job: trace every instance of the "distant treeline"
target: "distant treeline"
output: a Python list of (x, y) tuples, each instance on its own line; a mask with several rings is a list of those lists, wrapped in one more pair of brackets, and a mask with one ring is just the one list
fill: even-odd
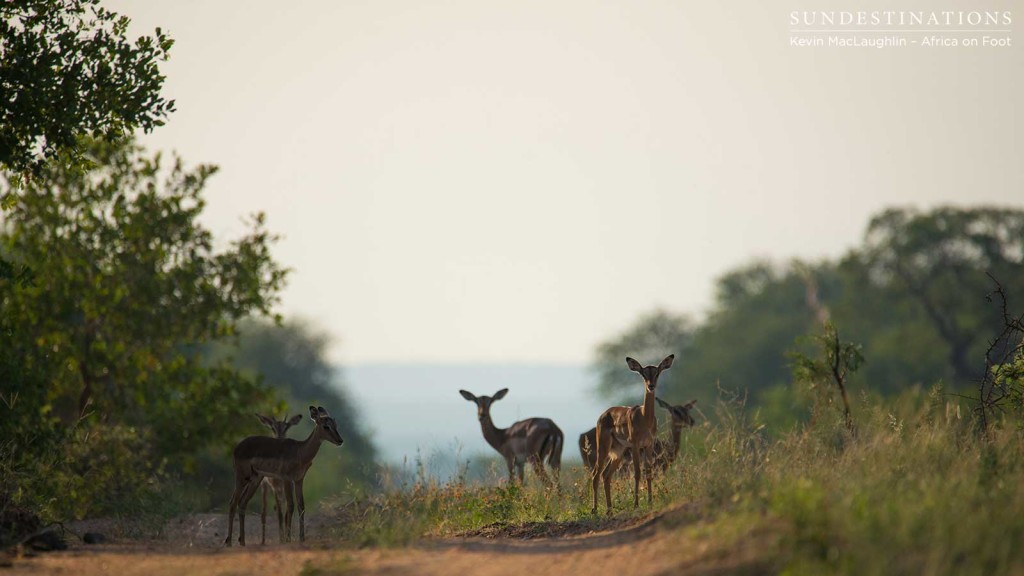
[(662, 377), (662, 394), (674, 400), (712, 400), (718, 396), (717, 387), (747, 395), (751, 404), (778, 408), (777, 403), (796, 404), (789, 352), (807, 350), (806, 336), (820, 332), (824, 320), (833, 322), (843, 340), (860, 344), (865, 363), (852, 379), (853, 390), (892, 395), (914, 385), (931, 386), (941, 382), (947, 390), (966, 391), (985, 373), (985, 351), (1002, 330), (1001, 305), (986, 298), (996, 287), (993, 277), (1004, 287), (1012, 309), (1024, 311), (1024, 211), (1012, 208), (984, 207), (941, 207), (928, 211), (903, 208), (888, 209), (872, 217), (861, 244), (838, 259), (819, 262), (754, 262), (718, 278), (714, 306), (703, 322), (666, 310), (654, 310), (597, 348), (595, 362), (602, 393), (630, 402), (640, 394), (623, 361), (627, 354), (652, 361), (669, 351), (677, 353), (677, 363)]

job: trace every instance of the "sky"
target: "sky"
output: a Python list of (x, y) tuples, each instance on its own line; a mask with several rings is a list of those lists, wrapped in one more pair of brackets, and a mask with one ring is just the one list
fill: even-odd
[[(286, 317), (307, 319), (334, 337), (330, 360), (340, 363), (586, 363), (596, 344), (623, 330), (640, 315), (658, 307), (700, 316), (713, 304), (715, 278), (756, 258), (833, 258), (858, 245), (871, 215), (887, 207), (978, 203), (1024, 206), (1022, 47), (807, 48), (790, 46), (792, 10), (965, 9), (952, 1), (838, 2), (532, 1), (342, 1), (104, 0), (103, 5), (132, 18), (131, 34), (147, 34), (159, 25), (174, 38), (164, 92), (178, 104), (167, 125), (140, 139), (151, 150), (177, 151), (189, 164), (214, 163), (222, 169), (207, 185), (205, 223), (224, 244), (244, 231), (245, 215), (266, 211), (269, 229), (283, 235), (273, 253), (292, 272), (279, 309)], [(1012, 10), (1013, 2), (989, 2), (976, 9)]]

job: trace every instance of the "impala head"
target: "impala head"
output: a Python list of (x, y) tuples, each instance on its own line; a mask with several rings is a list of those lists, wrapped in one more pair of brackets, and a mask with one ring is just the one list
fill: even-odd
[(467, 391), (463, 390), (458, 391), (467, 400), (473, 402), (477, 405), (478, 417), (481, 421), (489, 417), (489, 411), (492, 403), (503, 398), (508, 393), (508, 389), (504, 388), (495, 393), (493, 397), (485, 396), (478, 397)]
[(274, 416), (269, 417), (259, 414), (255, 414), (261, 423), (270, 428), (276, 438), (285, 438), (289, 428), (294, 426), (301, 422), (302, 418), (301, 413), (287, 420), (277, 420)]
[(628, 357), (626, 359), (627, 365), (631, 371), (638, 372), (643, 378), (647, 391), (652, 392), (656, 389), (658, 378), (661, 372), (670, 368), (674, 359), (674, 354), (668, 356), (657, 366), (650, 365), (644, 366), (632, 358)]
[(691, 427), (695, 425), (695, 421), (690, 412), (691, 408), (698, 402), (695, 399), (688, 403), (679, 405), (673, 405), (666, 402), (660, 398), (656, 398), (658, 405), (669, 411), (672, 420), (673, 426)]
[(310, 417), (314, 422), (317, 428), (317, 433), (322, 435), (325, 439), (334, 444), (339, 446), (343, 444), (343, 440), (337, 428), (336, 422), (323, 407), (319, 407), (309, 406)]

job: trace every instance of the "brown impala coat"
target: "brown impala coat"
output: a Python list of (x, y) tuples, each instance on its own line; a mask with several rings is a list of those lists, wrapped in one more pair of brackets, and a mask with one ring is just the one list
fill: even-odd
[[(273, 490), (275, 498), (275, 506), (277, 514), (279, 527), (279, 539), (281, 543), (291, 540), (291, 520), (294, 506), (293, 499), (292, 485), (282, 480), (267, 476), (263, 479), (262, 486), (261, 521), (261, 544), (265, 544), (267, 497), (268, 488)], [(302, 416), (297, 415), (288, 420), (278, 420), (274, 417), (268, 417), (256, 413), (257, 418), (272, 431), (275, 438), (285, 438), (289, 428), (301, 422)], [(287, 501), (287, 514), (283, 511), (282, 504)]]
[(235, 486), (229, 505), (229, 526), (225, 545), (231, 546), (235, 513), (238, 512), (239, 526), (239, 545), (245, 545), (244, 519), (247, 503), (266, 476), (278, 479), (294, 484), (299, 513), (299, 527), (300, 541), (304, 541), (304, 510), (303, 483), (304, 477), (324, 440), (340, 446), (343, 442), (335, 421), (323, 407), (309, 406), (310, 416), (316, 425), (307, 439), (301, 441), (260, 436), (247, 437), (237, 444), (233, 453)]
[[(519, 482), (523, 483), (524, 473), (524, 465), (528, 462), (533, 466), (536, 473), (546, 484), (557, 483), (564, 437), (563, 433), (553, 421), (547, 418), (531, 418), (516, 422), (508, 428), (502, 429), (495, 426), (490, 415), (490, 408), (492, 403), (503, 398), (508, 392), (507, 388), (498, 391), (493, 397), (483, 396), (478, 397), (468, 391), (460, 390), (460, 394), (467, 400), (476, 403), (478, 410), (478, 417), (485, 440), (505, 458), (511, 481), (518, 477)], [(550, 479), (543, 468), (546, 459), (554, 472), (555, 480)]]
[(640, 462), (644, 463), (645, 477), (648, 494), (648, 503), (652, 503), (651, 458), (657, 426), (655, 403), (655, 393), (659, 374), (671, 367), (675, 355), (669, 355), (657, 366), (642, 366), (636, 360), (626, 357), (627, 366), (642, 376), (644, 385), (644, 397), (642, 405), (629, 407), (611, 407), (602, 414), (597, 421), (595, 446), (597, 457), (592, 483), (594, 498), (592, 513), (597, 511), (599, 483), (603, 477), (606, 500), (607, 514), (611, 514), (611, 481), (616, 470), (621, 466), (626, 449), (631, 449), (634, 456), (632, 460), (634, 472), (634, 508), (639, 506)]
[[(653, 456), (655, 465), (664, 472), (672, 464), (677, 456), (680, 448), (681, 433), (684, 427), (692, 427), (695, 422), (689, 410), (698, 402), (694, 400), (686, 404), (672, 405), (656, 397), (657, 404), (668, 411), (671, 419), (670, 438), (667, 443), (661, 438), (656, 438), (653, 449)], [(596, 450), (596, 440), (597, 432), (595, 427), (580, 435), (579, 440), (579, 450), (585, 467), (592, 472), (596, 464), (597, 457)], [(628, 466), (631, 462), (632, 452), (628, 448), (623, 456), (622, 466)]]

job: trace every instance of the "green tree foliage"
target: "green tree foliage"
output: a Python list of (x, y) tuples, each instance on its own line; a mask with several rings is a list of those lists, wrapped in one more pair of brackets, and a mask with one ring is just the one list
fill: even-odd
[(994, 288), (986, 298), (998, 310), (1003, 324), (1002, 331), (997, 337), (992, 339), (985, 355), (986, 368), (984, 377), (977, 382), (977, 401), (975, 412), (979, 418), (980, 429), (987, 436), (991, 437), (993, 418), (999, 412), (1010, 412), (1020, 420), (1024, 413), (1024, 314), (1012, 311), (1013, 304), (1008, 301), (1006, 290), (999, 281), (992, 277)]
[[(30, 284), (0, 280), (0, 386), (0, 397), (10, 410), (0, 422), (10, 469), (48, 461), (68, 474), (48, 473), (25, 498), (38, 500), (44, 486), (59, 492), (61, 479), (105, 473), (101, 464), (131, 463), (114, 457), (84, 461), (74, 455), (95, 450), (94, 441), (125, 445), (118, 439), (141, 439), (147, 448), (132, 445), (136, 468), (158, 470), (164, 462), (187, 471), (195, 453), (207, 446), (223, 446), (235, 442), (256, 411), (274, 407), (274, 393), (226, 363), (208, 364), (200, 353), (203, 345), (232, 335), (239, 320), (252, 314), (270, 314), (287, 274), (269, 254), (276, 237), (266, 231), (262, 215), (254, 216), (247, 234), (216, 251), (211, 233), (197, 222), (205, 205), (200, 192), (214, 169), (204, 165), (190, 171), (177, 159), (169, 169), (134, 145), (90, 141), (84, 144), (96, 167), (87, 170), (60, 160), (49, 165), (23, 187), (13, 208), (6, 213), (0, 244), (8, 259), (33, 266)], [(57, 457), (56, 446), (71, 447), (68, 460)]]
[(44, 161), (55, 159), (63, 152), (65, 160), (74, 162), (80, 159), (78, 138), (84, 135), (113, 139), (128, 135), (138, 128), (148, 131), (161, 124), (174, 109), (174, 102), (166, 100), (159, 94), (165, 79), (157, 66), (167, 59), (173, 41), (158, 28), (153, 36), (143, 36), (131, 42), (126, 36), (129, 20), (100, 6), (98, 0), (10, 0), (0, 4), (0, 168), (19, 174), (42, 169)]
[(860, 346), (854, 343), (841, 341), (837, 327), (830, 321), (826, 321), (821, 333), (812, 335), (811, 338), (817, 351), (816, 357), (797, 352), (792, 353), (794, 379), (799, 383), (807, 385), (815, 399), (815, 412), (819, 413), (823, 407), (832, 405), (834, 396), (833, 387), (838, 390), (843, 406), (844, 421), (847, 428), (852, 429), (853, 425), (847, 381), (849, 375), (857, 371), (864, 361)]
[(718, 280), (714, 307), (704, 322), (698, 325), (687, 317), (660, 310), (642, 317), (622, 333), (597, 347), (594, 365), (599, 375), (599, 389), (611, 398), (632, 401), (636, 383), (624, 366), (625, 355), (651, 358), (671, 352), (677, 353), (676, 363), (659, 383), (659, 395), (674, 402), (695, 398), (705, 405), (712, 405), (720, 387), (731, 390), (758, 390), (787, 382), (790, 372), (784, 352), (787, 346), (812, 326), (814, 318), (805, 301), (805, 282), (795, 269), (774, 266), (766, 262), (756, 262), (725, 275)]
[(879, 287), (895, 287), (901, 296), (910, 300), (931, 325), (933, 334), (940, 338), (955, 387), (967, 386), (981, 377), (984, 367), (977, 359), (983, 357), (988, 341), (997, 332), (998, 311), (986, 303), (984, 296), (991, 287), (986, 271), (1008, 286), (1024, 286), (1024, 211), (986, 207), (965, 208), (944, 207), (926, 213), (905, 209), (890, 209), (873, 218), (868, 228), (864, 246), (857, 256), (869, 280)]
[[(775, 266), (762, 260), (724, 275), (718, 282), (714, 307), (703, 325), (695, 333), (693, 359), (689, 366), (681, 365), (682, 386), (698, 389), (706, 395), (716, 394), (716, 384), (733, 391), (749, 390), (757, 392), (768, 387), (788, 382), (790, 371), (783, 351), (798, 336), (807, 332), (815, 323), (814, 312), (807, 302), (807, 287), (804, 276), (806, 265)], [(829, 272), (828, 267), (811, 268), (813, 274), (822, 277), (818, 283), (823, 284)]]
[(876, 282), (863, 266), (858, 250), (854, 250), (843, 257), (836, 269), (838, 283), (829, 295), (828, 303), (833, 319), (843, 327), (844, 334), (852, 340), (862, 344), (864, 356), (871, 360), (857, 372), (856, 380), (876, 391), (888, 394), (898, 393), (906, 387), (917, 384), (927, 387), (939, 381), (949, 383), (953, 381), (952, 370), (947, 361), (943, 342), (921, 309), (898, 284)]
[[(844, 338), (861, 343), (863, 356), (870, 359), (850, 380), (860, 388), (891, 394), (915, 384), (931, 385), (942, 380), (958, 391), (968, 388), (984, 371), (983, 356), (989, 340), (1000, 334), (1001, 320), (997, 309), (984, 300), (991, 287), (986, 271), (1000, 279), (1015, 301), (1024, 300), (1024, 211), (1006, 208), (940, 208), (926, 212), (907, 209), (887, 210), (871, 220), (863, 244), (837, 260), (812, 263), (793, 262), (782, 266), (759, 261), (728, 273), (718, 280), (714, 306), (705, 320), (696, 325), (668, 312), (658, 312), (657, 322), (676, 324), (659, 330), (686, 332), (689, 336), (661, 393), (671, 399), (714, 399), (717, 384), (726, 389), (750, 392), (755, 403), (785, 396), (784, 402), (797, 402), (786, 390), (792, 375), (786, 354), (797, 338), (816, 331), (825, 319), (843, 326)], [(595, 364), (601, 376), (601, 391), (629, 391), (619, 356), (646, 349), (652, 316), (647, 316), (597, 349)], [(797, 353), (812, 353), (807, 339), (797, 345)]]

